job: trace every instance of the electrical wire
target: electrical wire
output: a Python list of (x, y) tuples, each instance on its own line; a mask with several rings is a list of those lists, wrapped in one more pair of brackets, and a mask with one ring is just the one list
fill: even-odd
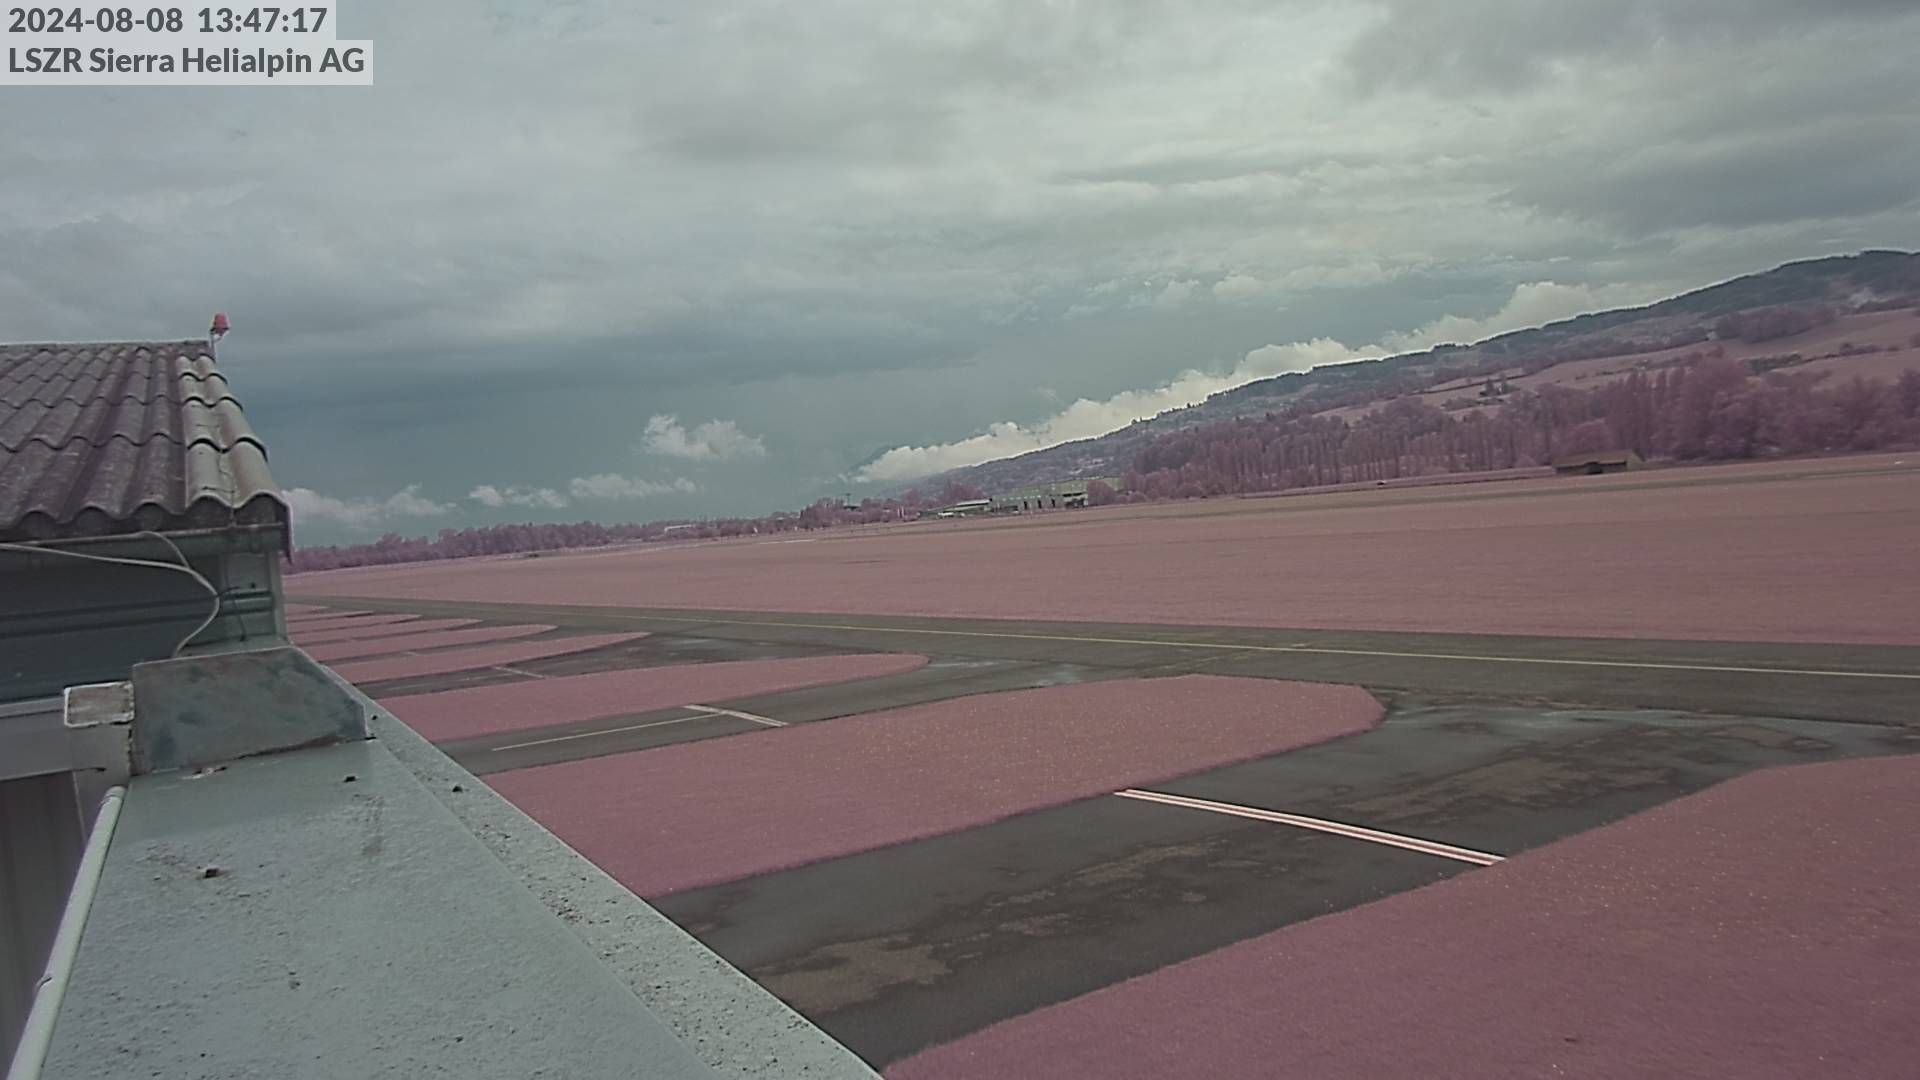
[(112, 564), (163, 569), (188, 576), (206, 591), (212, 603), (211, 609), (203, 620), (176, 645), (170, 656), (177, 659), (191, 642), (213, 624), (223, 610), (219, 590), (205, 577), (192, 567), (182, 551), (171, 538), (150, 529), (127, 535), (154, 538), (169, 548), (178, 559), (178, 563), (118, 556), (110, 556), (24, 543), (0, 542), (0, 549)]

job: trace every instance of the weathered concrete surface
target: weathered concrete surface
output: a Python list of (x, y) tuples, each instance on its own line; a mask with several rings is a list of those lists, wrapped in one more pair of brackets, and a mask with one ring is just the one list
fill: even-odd
[(383, 745), (364, 741), (243, 761), (201, 776), (177, 773), (135, 779), (130, 789), (44, 1073), (51, 1080), (104, 1076), (339, 1078), (701, 1077), (713, 1074), (459, 823)]
[(327, 672), (295, 648), (279, 648), (185, 657), (134, 665), (131, 678), (135, 704), (133, 731), (134, 771), (145, 773), (219, 763), (241, 757), (330, 742), (364, 739), (366, 732), (366, 712), (357, 701), (340, 692)]
[(745, 1080), (873, 1080), (874, 1074), (860, 1059), (485, 786), (384, 710), (375, 708), (372, 725), (377, 739), (418, 775), (432, 793), (557, 916), (564, 920), (590, 949), (721, 1077)]
[(1920, 889), (1920, 861), (1913, 858), (1913, 823), (1920, 818), (1920, 757), (1904, 756), (1766, 770), (1447, 881), (1266, 935), (1012, 1020), (898, 1063), (886, 1071), (897, 1080), (1021, 1077), (1309, 1076), (1319, 1078), (1736, 1077), (1775, 1080), (1813, 1076), (1906, 1077), (1920, 1057), (1913, 974), (1920, 969), (1920, 923), (1911, 900)]

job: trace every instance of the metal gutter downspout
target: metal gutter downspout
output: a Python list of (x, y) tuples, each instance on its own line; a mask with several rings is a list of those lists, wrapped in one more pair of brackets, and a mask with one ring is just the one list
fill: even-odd
[(104, 868), (107, 852), (120, 815), (127, 788), (119, 785), (106, 791), (85, 848), (51, 948), (45, 971), (35, 988), (33, 1003), (5, 1080), (39, 1080), (81, 940)]

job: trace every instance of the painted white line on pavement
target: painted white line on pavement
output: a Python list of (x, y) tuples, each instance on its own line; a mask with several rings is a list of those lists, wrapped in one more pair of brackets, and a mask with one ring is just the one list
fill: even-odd
[(1137, 789), (1127, 789), (1114, 793), (1120, 797), (1294, 826), (1401, 848), (1422, 853), (1485, 866), (1503, 861), (1503, 856), (1348, 824), (1251, 807)]
[(703, 713), (698, 715), (590, 731), (508, 744), (491, 748), (492, 753), (578, 740), (665, 726), (709, 718), (708, 714)]
[(732, 717), (771, 727), (783, 727), (788, 726), (786, 722), (755, 714), (723, 708), (701, 705), (687, 705), (681, 707), (706, 714)]

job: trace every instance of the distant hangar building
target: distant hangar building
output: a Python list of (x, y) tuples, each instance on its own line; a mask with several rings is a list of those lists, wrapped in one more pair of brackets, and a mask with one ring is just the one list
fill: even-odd
[(1555, 458), (1552, 462), (1553, 468), (1558, 475), (1596, 475), (1625, 471), (1640, 468), (1644, 462), (1638, 454), (1628, 450), (1612, 450), (1592, 453), (1565, 455)]
[(1067, 480), (1021, 488), (994, 498), (991, 503), (993, 512), (999, 513), (1082, 508), (1088, 505), (1088, 487), (1095, 481), (1104, 483), (1116, 491), (1121, 489), (1121, 483), (1118, 479), (1097, 477)]

